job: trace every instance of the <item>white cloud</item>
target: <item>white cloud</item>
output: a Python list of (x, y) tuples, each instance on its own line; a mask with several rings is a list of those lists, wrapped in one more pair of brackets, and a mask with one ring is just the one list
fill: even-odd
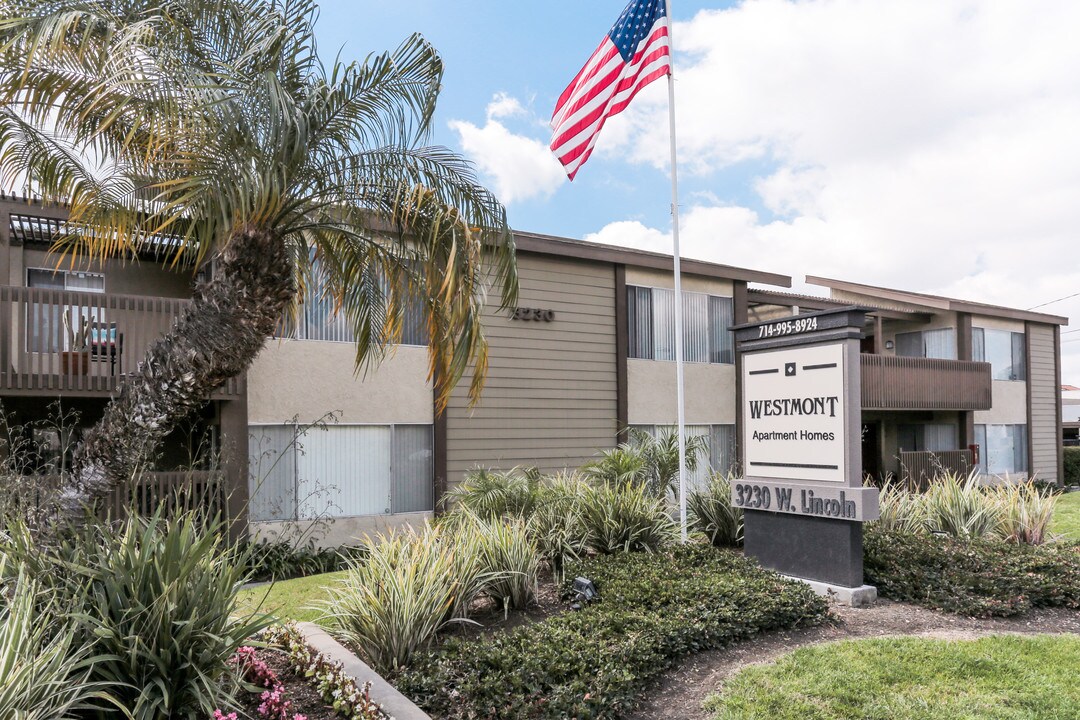
[(519, 100), (504, 93), (497, 93), (487, 108), (487, 119), (483, 127), (461, 120), (449, 121), (449, 128), (457, 133), (464, 154), (476, 164), (482, 174), (489, 179), (498, 198), (507, 205), (529, 199), (550, 197), (566, 180), (565, 172), (548, 148), (547, 144), (511, 131), (502, 121), (508, 118), (529, 115)]
[[(908, 0), (763, 0), (720, 11), (705, 11), (675, 27), (681, 168), (695, 185), (707, 183), (733, 164), (756, 158), (763, 170), (751, 188), (770, 217), (695, 194), (683, 217), (685, 255), (786, 273), (797, 278), (817, 274), (1026, 308), (1080, 290), (1080, 201), (1080, 46), (1071, 36), (1080, 23), (1080, 3), (1061, 0), (912, 2)], [(660, 91), (642, 94), (603, 149), (606, 157), (619, 156), (657, 167), (667, 166), (666, 98)], [(604, 241), (669, 250), (666, 231), (614, 222), (591, 237)], [(1080, 343), (1066, 344), (1065, 381), (1080, 382)], [(1044, 307), (1043, 311), (1061, 315), (1080, 311), (1080, 299)]]

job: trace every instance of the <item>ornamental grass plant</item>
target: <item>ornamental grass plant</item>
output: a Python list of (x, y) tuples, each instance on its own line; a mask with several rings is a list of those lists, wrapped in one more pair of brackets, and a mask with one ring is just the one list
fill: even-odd
[[(229, 659), (249, 637), (269, 623), (269, 617), (239, 611), (235, 592), (246, 579), (246, 557), (225, 541), (222, 524), (188, 512), (171, 518), (159, 513), (144, 519), (133, 512), (123, 521), (106, 524), (88, 518), (81, 527), (60, 532), (50, 544), (36, 541), (30, 531), (17, 525), (10, 528), (2, 552), (25, 567), (27, 575), (56, 607), (56, 627), (70, 627), (74, 635), (73, 647), (85, 646), (94, 659), (88, 677), (91, 682), (102, 684), (134, 720), (157, 720), (163, 717), (209, 717), (216, 708), (234, 707), (237, 689)], [(71, 664), (77, 668), (81, 652), (72, 656)]]
[(0, 599), (0, 717), (22, 720), (59, 720), (80, 717), (77, 713), (105, 707), (111, 701), (104, 685), (91, 679), (94, 658), (89, 643), (80, 639), (75, 623), (65, 621), (54, 600), (40, 590), (24, 568), (5, 568), (12, 573)]
[(677, 527), (671, 516), (666, 501), (652, 496), (645, 487), (628, 484), (621, 486), (604, 485), (589, 486), (582, 495), (581, 520), (585, 539), (590, 548), (602, 554), (643, 551), (654, 552), (659, 550), (676, 537)]
[(743, 510), (731, 504), (731, 485), (735, 478), (733, 474), (714, 473), (705, 488), (695, 488), (689, 491), (687, 497), (688, 522), (692, 528), (704, 534), (713, 545), (719, 547), (737, 547), (743, 544)]
[(996, 503), (999, 515), (999, 534), (1007, 541), (1021, 544), (1038, 545), (1043, 544), (1049, 538), (1049, 528), (1060, 496), (1033, 483), (1005, 484), (989, 489), (988, 493)]
[(468, 605), (481, 589), (479, 546), (477, 541), (458, 546), (441, 541), (449, 530), (431, 526), (422, 532), (396, 531), (369, 540), (363, 559), (351, 561), (343, 579), (330, 587), (326, 609), (331, 630), (339, 636), (356, 645), (376, 669), (386, 672), (406, 665), (414, 653), (428, 645), (447, 623), (465, 621)]
[(977, 469), (964, 476), (951, 472), (946, 472), (936, 478), (923, 494), (922, 502), (925, 525), (930, 532), (940, 533), (959, 538), (980, 538), (997, 534), (1000, 526), (1000, 512), (997, 504), (981, 483)]

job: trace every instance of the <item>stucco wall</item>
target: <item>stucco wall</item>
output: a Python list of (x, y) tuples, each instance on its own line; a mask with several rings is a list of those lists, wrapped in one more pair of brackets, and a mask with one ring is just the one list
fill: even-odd
[(340, 421), (344, 423), (433, 423), (433, 400), (431, 388), (427, 383), (427, 348), (403, 346), (366, 375), (354, 375), (355, 345), (348, 343), (270, 339), (257, 357), (248, 373), (248, 410), (250, 423), (281, 423), (299, 415), (300, 422), (312, 422), (330, 411), (341, 411)]
[[(674, 362), (630, 359), (628, 363), (628, 419), (630, 424), (673, 424), (677, 422), (676, 366)], [(736, 376), (734, 364), (684, 363), (684, 371), (686, 423), (691, 424), (732, 424), (736, 422), (735, 391)]]
[(992, 385), (992, 408), (984, 411), (974, 411), (974, 424), (1027, 424), (1027, 392), (1028, 384), (1022, 381), (993, 380)]
[(249, 524), (249, 534), (254, 539), (275, 540), (285, 533), (286, 538), (293, 538), (298, 528), (304, 535), (305, 541), (309, 536), (319, 548), (330, 548), (359, 545), (366, 537), (385, 533), (391, 530), (411, 527), (420, 530), (433, 516), (431, 512), (405, 513), (393, 515), (378, 515), (338, 518), (328, 522), (325, 527), (309, 530), (310, 523), (257, 522)]
[[(731, 297), (733, 293), (733, 283), (729, 280), (690, 275), (684, 273), (682, 277), (682, 290), (688, 292), (696, 292), (727, 297)], [(644, 268), (627, 267), (626, 276), (626, 284), (647, 287), (674, 288), (674, 273)]]

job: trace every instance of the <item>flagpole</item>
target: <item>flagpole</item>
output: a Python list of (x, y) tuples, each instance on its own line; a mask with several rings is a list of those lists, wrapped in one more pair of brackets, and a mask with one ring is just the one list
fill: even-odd
[(687, 517), (685, 407), (683, 344), (683, 309), (681, 283), (680, 239), (675, 110), (673, 18), (671, 11), (671, 0), (665, 0), (665, 10), (667, 18), (670, 47), (670, 71), (668, 76), (669, 124), (671, 174), (671, 205), (674, 269), (676, 379), (677, 389), (677, 417), (679, 480), (679, 504), (681, 539), (684, 544), (688, 540)]

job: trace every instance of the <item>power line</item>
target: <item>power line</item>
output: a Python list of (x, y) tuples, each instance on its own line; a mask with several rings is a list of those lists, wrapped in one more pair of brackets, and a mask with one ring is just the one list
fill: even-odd
[(1079, 296), (1080, 296), (1080, 292), (1078, 292), (1067, 296), (1046, 302), (1032, 307), (1028, 308), (1028, 310), (1033, 310), (1048, 305), (1053, 304)]

